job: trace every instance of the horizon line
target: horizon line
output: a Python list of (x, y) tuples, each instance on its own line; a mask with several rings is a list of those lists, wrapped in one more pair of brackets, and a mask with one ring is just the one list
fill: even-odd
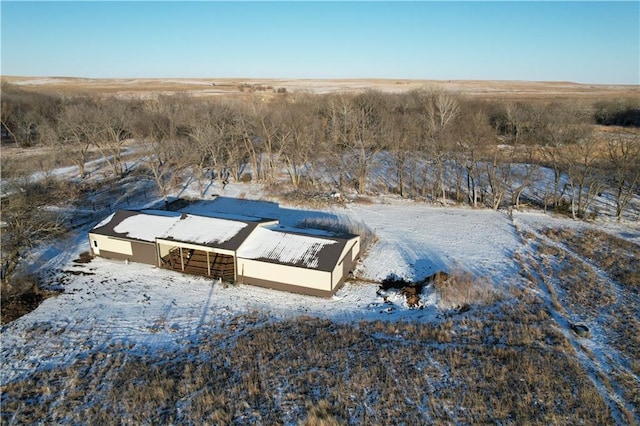
[(58, 79), (99, 80), (204, 80), (265, 80), (314, 81), (369, 81), (373, 80), (390, 81), (406, 81), (419, 82), (424, 81), (447, 82), (494, 82), (517, 83), (546, 83), (600, 86), (640, 86), (640, 83), (601, 83), (581, 82), (566, 80), (537, 80), (515, 79), (494, 79), (472, 78), (468, 79), (458, 78), (445, 79), (429, 78), (380, 77), (248, 77), (244, 76), (232, 77), (199, 76), (181, 77), (172, 77), (168, 76), (160, 77), (144, 77), (138, 76), (116, 77), (94, 77), (63, 75), (30, 75), (0, 74), (0, 79), (5, 78)]

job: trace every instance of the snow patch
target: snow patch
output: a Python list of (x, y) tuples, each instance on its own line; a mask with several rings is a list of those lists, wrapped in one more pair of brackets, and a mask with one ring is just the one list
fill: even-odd
[(97, 224), (93, 229), (96, 229), (101, 227), (104, 226), (110, 222), (115, 214), (115, 212), (110, 215)]
[(159, 238), (168, 239), (173, 239), (178, 241), (189, 242), (200, 244), (219, 244), (230, 240), (248, 225), (246, 223), (215, 218), (186, 215), (186, 217), (178, 219), (170, 228), (161, 234), (156, 234)]
[(131, 238), (153, 242), (156, 238), (169, 230), (180, 218), (175, 217), (145, 214), (139, 214), (127, 218), (114, 227), (114, 231), (118, 233), (126, 234)]
[(309, 236), (284, 233), (264, 228), (260, 228), (255, 230), (251, 236), (238, 251), (238, 257), (249, 259), (268, 259), (291, 265), (301, 263), (309, 268), (318, 268), (318, 253), (326, 246), (337, 243), (336, 241)]

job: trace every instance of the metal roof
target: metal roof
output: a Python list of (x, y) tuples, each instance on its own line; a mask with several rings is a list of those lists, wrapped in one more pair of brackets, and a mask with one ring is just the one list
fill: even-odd
[(184, 213), (164, 211), (142, 211), (120, 210), (106, 218), (92, 229), (91, 233), (138, 241), (154, 242), (158, 239), (167, 240), (236, 251), (237, 257), (324, 271), (333, 271), (346, 245), (356, 237), (355, 235), (333, 236), (326, 232), (312, 229), (304, 230), (294, 228), (275, 226), (271, 228), (257, 225), (274, 220), (268, 219), (247, 221), (208, 217)]
[(251, 259), (322, 271), (332, 271), (340, 260), (340, 256), (346, 245), (356, 237), (346, 238), (329, 237), (312, 234), (294, 233), (276, 229), (260, 228), (255, 230), (238, 250), (237, 258)]
[(117, 238), (129, 239), (138, 241), (155, 242), (156, 238), (200, 245), (209, 247), (236, 250), (257, 225), (256, 223), (199, 216), (183, 213), (161, 211), (162, 215), (152, 211), (147, 212), (124, 210), (119, 210), (93, 228), (90, 233), (105, 235)]

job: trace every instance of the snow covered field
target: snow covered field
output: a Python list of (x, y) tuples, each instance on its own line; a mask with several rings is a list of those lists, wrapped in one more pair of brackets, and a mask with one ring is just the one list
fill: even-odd
[[(24, 137), (2, 145), (3, 258), (2, 321), (0, 332), (0, 424), (323, 424), (424, 424), (640, 424), (640, 198), (629, 167), (629, 179), (612, 173), (626, 171), (612, 150), (638, 140), (638, 129), (596, 124), (620, 121), (615, 110), (599, 116), (614, 99), (630, 97), (638, 88), (557, 83), (364, 80), (119, 79), (9, 78), (20, 87), (10, 105), (23, 98), (52, 120), (34, 144), (33, 123), (22, 123), (21, 106), (12, 116)], [(88, 231), (120, 209), (166, 209), (151, 218), (133, 215), (116, 229), (145, 240), (176, 236), (175, 229), (199, 241), (204, 227), (217, 241), (229, 240), (237, 232), (220, 219), (277, 219), (274, 229), (313, 228), (319, 237), (330, 230), (360, 234), (365, 249), (343, 288), (326, 299), (213, 280), (140, 264), (89, 257)], [(355, 131), (365, 98), (319, 97), (317, 103), (295, 93), (358, 93), (371, 86), (388, 94), (427, 89), (397, 112), (394, 98), (374, 115), (373, 138)], [(264, 228), (241, 254), (248, 258), (267, 258), (275, 252), (293, 259), (329, 241), (314, 238), (276, 239)], [(418, 123), (434, 117), (440, 89), (460, 92), (460, 114), (449, 131), (424, 134)], [(41, 89), (64, 96), (94, 91), (106, 102), (55, 103), (34, 95)], [(329, 142), (316, 153), (295, 159), (297, 138)], [(565, 104), (577, 117), (564, 117), (564, 105), (533, 106), (569, 95), (581, 104)], [(615, 181), (629, 184), (631, 199), (626, 207), (616, 195)], [(415, 159), (394, 135), (420, 139)], [(106, 119), (121, 117), (120, 105), (136, 117), (124, 126), (107, 124)], [(232, 95), (233, 102), (198, 102), (195, 97)], [(572, 157), (588, 148), (597, 167)], [(85, 109), (91, 125), (67, 119)], [(475, 109), (486, 123), (472, 122), (464, 118)], [(72, 165), (72, 154), (85, 154), (84, 167)], [(309, 107), (305, 121), (293, 120), (296, 110)], [(109, 96), (131, 100), (111, 108)], [(175, 105), (162, 95), (184, 93)], [(117, 134), (108, 145), (101, 127)], [(479, 196), (479, 208), (465, 199), (465, 194)], [(576, 139), (566, 151), (556, 143)], [(597, 171), (584, 188), (581, 179)], [(585, 116), (590, 101), (595, 117)], [(552, 170), (557, 155), (563, 167)], [(150, 142), (160, 137), (156, 153)]]
[[(147, 266), (97, 258), (88, 264), (77, 264), (71, 259), (88, 249), (88, 240), (79, 237), (72, 256), (65, 252), (64, 261), (56, 265), (64, 292), (56, 297), (48, 299), (35, 311), (4, 327), (2, 351), (2, 380), (3, 384), (39, 367), (52, 367), (70, 362), (90, 347), (105, 345), (115, 340), (134, 345), (176, 345), (193, 335), (204, 324), (221, 324), (230, 317), (258, 309), (276, 317), (293, 317), (297, 315), (311, 315), (339, 321), (410, 318), (428, 320), (439, 313), (436, 306), (420, 310), (409, 310), (401, 297), (396, 300), (397, 309), (392, 314), (382, 308), (383, 298), (376, 294), (378, 285), (356, 281), (349, 283), (332, 299), (309, 297), (244, 285), (226, 286), (204, 278), (185, 275)], [(500, 212), (431, 208), (412, 203), (355, 205), (323, 213), (350, 216), (366, 223), (375, 230), (379, 240), (363, 258), (356, 272), (357, 277), (379, 281), (392, 274), (403, 278), (419, 280), (438, 271), (467, 270), (479, 275), (490, 275), (499, 284), (514, 273), (515, 267), (512, 256), (519, 243), (509, 218)], [(218, 211), (229, 213), (247, 212), (247, 205), (251, 206), (250, 214), (260, 216), (282, 216), (285, 223), (294, 224), (306, 217), (313, 216), (315, 212), (281, 207), (275, 204), (222, 198)], [(44, 341), (31, 333), (36, 327), (48, 337)], [(433, 305), (436, 298), (427, 296), (425, 303)], [(209, 208), (216, 208), (216, 202), (208, 202)], [(50, 261), (50, 267), (56, 262), (55, 258)], [(191, 210), (199, 210), (196, 204)]]
[[(280, 318), (306, 314), (338, 320), (418, 318), (429, 320), (439, 312), (436, 306), (419, 311), (407, 309), (399, 299), (398, 308), (392, 315), (380, 309), (382, 298), (376, 294), (377, 285), (364, 282), (350, 282), (333, 298), (328, 300), (242, 285), (226, 286), (204, 278), (185, 275), (147, 266), (97, 258), (88, 264), (77, 264), (72, 260), (88, 248), (88, 240), (80, 233), (71, 252), (62, 252), (47, 264), (59, 272), (64, 293), (47, 300), (34, 312), (3, 328), (2, 377), (4, 383), (46, 361), (47, 365), (73, 360), (76, 355), (68, 348), (81, 348), (85, 345), (101, 345), (112, 339), (126, 340), (133, 344), (155, 345), (178, 344), (205, 323), (220, 323), (230, 316), (258, 309)], [(366, 281), (380, 281), (391, 276), (417, 281), (438, 272), (468, 271), (479, 277), (490, 277), (497, 286), (511, 286), (519, 281), (519, 266), (512, 256), (523, 246), (512, 221), (504, 212), (458, 208), (429, 207), (421, 203), (401, 201), (367, 205), (353, 204), (324, 211), (303, 210), (274, 203), (222, 197), (218, 200), (192, 205), (184, 210), (196, 213), (217, 212), (279, 218), (283, 224), (292, 226), (309, 217), (344, 216), (366, 223), (379, 239), (362, 258), (354, 275)], [(537, 213), (517, 213), (515, 222), (535, 226), (541, 223), (569, 226), (585, 226), (581, 223)], [(56, 337), (45, 343), (30, 336), (29, 329), (46, 323)], [(640, 241), (640, 229), (611, 225), (633, 241)], [(425, 298), (433, 305), (435, 298)]]
[[(129, 354), (179, 353), (186, 345), (207, 335), (224, 333), (229, 323), (240, 316), (256, 314), (277, 321), (313, 317), (351, 326), (361, 321), (410, 322), (437, 327), (449, 313), (439, 305), (437, 293), (431, 286), (424, 288), (420, 309), (410, 309), (401, 293), (381, 293), (376, 283), (390, 277), (418, 281), (439, 271), (472, 273), (497, 290), (505, 304), (515, 303), (511, 292), (516, 288), (531, 292), (546, 301), (554, 322), (552, 328), (557, 328), (574, 347), (581, 363), (613, 412), (613, 417), (624, 422), (618, 407), (629, 407), (621, 393), (608, 387), (604, 378), (620, 364), (624, 372), (630, 374), (629, 360), (623, 349), (612, 349), (605, 325), (595, 320), (588, 322), (593, 334), (587, 344), (569, 331), (570, 322), (587, 318), (562, 297), (559, 308), (552, 303), (554, 289), (527, 280), (522, 267), (522, 256), (538, 256), (532, 243), (523, 237), (527, 232), (538, 235), (546, 227), (578, 230), (596, 228), (635, 244), (640, 244), (640, 225), (636, 222), (600, 222), (592, 224), (536, 212), (507, 212), (459, 207), (438, 207), (391, 197), (376, 199), (374, 203), (336, 205), (317, 210), (286, 205), (268, 199), (260, 186), (231, 183), (221, 196), (190, 205), (182, 211), (205, 215), (210, 212), (280, 219), (282, 226), (298, 226), (306, 220), (339, 218), (356, 223), (362, 223), (374, 231), (377, 241), (362, 257), (355, 271), (355, 280), (347, 283), (331, 300), (287, 293), (245, 285), (227, 285), (199, 277), (185, 275), (144, 265), (96, 258), (89, 263), (73, 262), (81, 253), (88, 250), (87, 227), (76, 230), (70, 238), (42, 251), (40, 255), (47, 280), (64, 292), (46, 300), (34, 311), (2, 327), (0, 380), (3, 385), (30, 377), (34, 372), (53, 371), (67, 367), (95, 353), (112, 353), (115, 348), (125, 348)], [(469, 314), (468, 319), (482, 318), (485, 314), (480, 306)]]

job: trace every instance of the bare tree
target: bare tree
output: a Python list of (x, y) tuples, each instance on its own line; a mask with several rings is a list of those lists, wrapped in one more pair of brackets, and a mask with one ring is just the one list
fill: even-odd
[(145, 105), (144, 111), (139, 112), (137, 122), (132, 124), (132, 131), (137, 140), (140, 151), (140, 163), (147, 169), (156, 185), (164, 201), (168, 204), (168, 196), (171, 185), (171, 177), (179, 168), (179, 159), (184, 161), (185, 153), (189, 152), (188, 147), (180, 146), (177, 139), (177, 127), (175, 118), (172, 113), (173, 108), (171, 103), (160, 103), (152, 102)]
[(267, 183), (274, 183), (277, 179), (277, 174), (283, 149), (289, 143), (292, 135), (291, 130), (284, 125), (287, 107), (286, 102), (279, 99), (266, 104), (261, 105), (256, 108), (256, 137), (260, 147), (260, 169), (261, 173), (259, 178)]
[[(262, 175), (261, 164), (261, 142), (260, 138), (256, 136), (257, 120), (257, 114), (256, 105), (252, 104), (249, 108), (236, 104), (235, 107), (236, 118), (235, 123), (235, 131), (239, 136), (245, 149), (247, 159), (253, 175), (254, 179), (259, 180)], [(234, 158), (241, 158), (239, 156)]]
[(376, 160), (376, 156), (384, 147), (380, 138), (381, 115), (384, 110), (385, 97), (379, 92), (371, 90), (353, 97), (353, 96), (340, 95), (329, 99), (327, 116), (330, 121), (328, 128), (331, 139), (335, 145), (334, 152), (335, 159), (341, 170), (339, 182), (340, 187), (344, 176), (349, 175), (354, 178), (357, 191), (362, 194), (366, 192), (367, 181), (371, 167)]
[(2, 125), (17, 144), (22, 147), (28, 147), (33, 145), (37, 140), (37, 134), (38, 128), (41, 118), (34, 110), (23, 110), (10, 107), (3, 103), (2, 110)]
[(51, 241), (60, 236), (65, 230), (63, 219), (57, 210), (46, 208), (50, 205), (58, 203), (62, 200), (68, 200), (67, 196), (60, 194), (57, 189), (69, 186), (51, 179), (31, 182), (27, 179), (17, 181), (12, 179), (4, 189), (9, 196), (0, 203), (2, 220), (4, 224), (1, 235), (2, 264), (0, 268), (0, 277), (3, 282), (10, 282), (12, 276), (23, 259), (27, 258), (29, 250)]
[(457, 142), (455, 148), (458, 155), (458, 161), (462, 167), (466, 172), (466, 178), (467, 196), (469, 204), (477, 208), (481, 190), (481, 175), (480, 170), (481, 160), (487, 157), (490, 150), (491, 142), (495, 141), (495, 135), (490, 126), (486, 113), (479, 109), (469, 111), (464, 115), (460, 116), (456, 123), (455, 138)]
[(241, 179), (249, 163), (249, 156), (244, 146), (245, 137), (241, 130), (242, 126), (235, 120), (228, 124), (233, 128), (229, 133), (226, 142), (223, 147), (224, 175), (229, 175), (236, 181)]
[(141, 160), (145, 168), (149, 170), (164, 201), (168, 204), (168, 196), (171, 183), (171, 177), (178, 169), (177, 164), (179, 146), (168, 139), (161, 139), (155, 140), (145, 139), (139, 142), (142, 148), (142, 155)]
[(585, 139), (590, 131), (590, 127), (585, 125), (586, 117), (583, 109), (573, 105), (550, 104), (539, 108), (544, 108), (544, 113), (539, 114), (539, 123), (535, 131), (535, 137), (542, 142), (542, 155), (545, 162), (552, 169), (554, 176), (552, 190), (550, 195), (552, 206), (558, 207), (564, 193), (564, 186), (562, 180), (563, 175), (567, 170), (568, 162), (567, 155), (571, 149), (571, 145)]
[(93, 144), (101, 154), (104, 160), (109, 166), (112, 172), (115, 177), (123, 177), (125, 172), (123, 167), (122, 154), (123, 146), (126, 139), (130, 136), (131, 114), (132, 112), (127, 103), (111, 99), (98, 102), (89, 112), (88, 121), (86, 124), (87, 134)]
[(216, 103), (212, 104), (199, 102), (192, 105), (185, 115), (185, 131), (187, 138), (183, 143), (184, 149), (183, 155), (193, 171), (193, 176), (198, 184), (200, 196), (203, 197), (208, 185), (212, 182), (216, 172), (220, 175), (219, 170), (219, 165), (222, 137), (219, 133), (219, 116)]
[(0, 120), (3, 130), (7, 132), (9, 138), (22, 147), (28, 147), (38, 143), (43, 135), (41, 127), (44, 125), (50, 125), (54, 120), (58, 110), (60, 102), (58, 98), (38, 93), (32, 93), (24, 92), (9, 84), (2, 82), (2, 99), (0, 111)]
[(541, 125), (546, 124), (545, 117), (546, 111), (544, 107), (534, 103), (512, 102), (507, 102), (500, 105), (500, 110), (497, 114), (499, 118), (494, 116), (493, 125), (499, 135), (508, 137), (506, 142), (516, 146), (523, 144), (535, 143), (535, 137)]
[(585, 137), (570, 147), (570, 151), (567, 154), (568, 164), (567, 171), (569, 188), (571, 189), (571, 212), (574, 219), (579, 217), (584, 218), (588, 209), (592, 203), (596, 195), (600, 193), (604, 185), (603, 175), (600, 166), (601, 159), (599, 157), (595, 138), (589, 137)]
[(347, 146), (348, 123), (346, 118), (350, 116), (350, 99), (344, 95), (330, 95), (324, 98), (324, 103), (320, 113), (324, 139), (328, 148), (326, 162), (328, 166), (328, 172), (334, 174), (333, 179), (337, 187), (342, 190), (348, 173), (344, 158), (344, 151)]
[(291, 183), (295, 189), (299, 187), (305, 175), (313, 180), (314, 175), (313, 166), (313, 161), (317, 156), (321, 139), (319, 122), (313, 111), (314, 106), (311, 99), (306, 96), (295, 96), (291, 98), (291, 102), (283, 112), (282, 125), (283, 130), (281, 134), (282, 158)]
[(632, 137), (624, 135), (619, 135), (608, 140), (607, 145), (607, 156), (611, 170), (611, 179), (614, 186), (616, 205), (616, 218), (620, 220), (628, 204), (640, 187), (640, 144), (638, 140)]
[(528, 189), (533, 188), (536, 181), (539, 177), (539, 166), (531, 161), (514, 165), (511, 170), (511, 176), (512, 182), (510, 186), (511, 190), (511, 204), (515, 209), (519, 209), (523, 193)]
[(510, 162), (506, 160), (503, 152), (499, 148), (494, 150), (491, 160), (482, 162), (482, 168), (485, 174), (489, 191), (489, 204), (493, 210), (497, 210), (501, 206), (507, 192), (510, 187), (510, 183), (512, 179), (512, 166)]
[(87, 117), (86, 113), (87, 109), (88, 99), (80, 102), (70, 103), (64, 106), (59, 115), (55, 129), (56, 135), (55, 144), (65, 155), (69, 159), (77, 166), (79, 176), (83, 179), (86, 175), (86, 171), (85, 167), (88, 157), (91, 145), (91, 141), (87, 133), (87, 125), (91, 117)]
[(533, 187), (535, 179), (538, 175), (539, 167), (535, 163), (533, 155), (535, 151), (534, 147), (537, 142), (536, 138), (547, 124), (544, 117), (544, 109), (536, 105), (509, 102), (502, 105), (503, 122), (494, 121), (494, 128), (499, 139), (504, 140), (508, 143), (512, 153), (507, 161), (511, 163), (509, 176), (510, 180), (509, 189), (511, 196), (511, 205), (518, 209), (520, 205), (521, 197), (526, 190)]
[(419, 142), (423, 137), (420, 122), (420, 115), (410, 104), (411, 100), (404, 96), (397, 98), (394, 106), (386, 111), (386, 115), (382, 119), (383, 123), (381, 127), (382, 131), (381, 137), (387, 142), (388, 149), (393, 161), (393, 165), (392, 169), (395, 175), (399, 195), (403, 197), (407, 195), (407, 191), (412, 191), (414, 186), (414, 177), (416, 170), (416, 153), (419, 148)]
[(431, 91), (426, 93), (424, 97), (425, 107), (425, 114), (424, 118), (426, 139), (426, 145), (428, 154), (435, 165), (436, 170), (436, 184), (435, 191), (441, 196), (443, 203), (446, 199), (445, 173), (446, 161), (451, 151), (450, 146), (451, 139), (449, 133), (450, 127), (459, 112), (460, 107), (456, 96), (450, 93), (438, 91)]
[(377, 154), (381, 151), (386, 148), (386, 141), (381, 139), (381, 128), (383, 124), (382, 117), (384, 110), (389, 107), (386, 104), (388, 98), (378, 91), (368, 91), (354, 99), (356, 110), (356, 119), (352, 141), (354, 143), (357, 171), (358, 192), (362, 194), (366, 193), (366, 186), (371, 168), (377, 160)]

